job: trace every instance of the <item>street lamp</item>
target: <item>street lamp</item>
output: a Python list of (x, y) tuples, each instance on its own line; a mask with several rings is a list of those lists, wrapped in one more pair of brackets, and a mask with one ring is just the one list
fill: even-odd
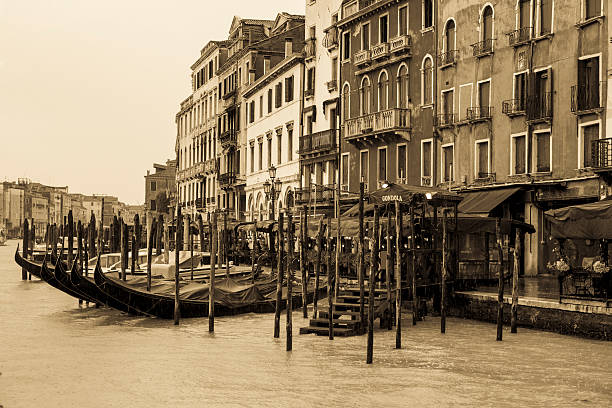
[(275, 219), (275, 202), (280, 191), (282, 186), (282, 182), (276, 178), (276, 168), (272, 165), (268, 170), (269, 172), (270, 180), (268, 180), (263, 183), (264, 190), (267, 200), (271, 201), (272, 206), (270, 219)]

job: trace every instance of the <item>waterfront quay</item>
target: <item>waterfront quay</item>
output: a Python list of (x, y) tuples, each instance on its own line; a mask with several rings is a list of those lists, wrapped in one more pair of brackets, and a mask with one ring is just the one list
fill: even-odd
[[(522, 328), (514, 335), (504, 326), (504, 341), (495, 342), (495, 324), (448, 317), (446, 334), (440, 334), (440, 318), (427, 316), (414, 327), (405, 319), (402, 330), (402, 349), (395, 349), (395, 331), (375, 328), (374, 365), (365, 365), (366, 337), (359, 336), (329, 340), (325, 337), (294, 335), (293, 351), (285, 352), (284, 315), (280, 339), (272, 337), (274, 314), (253, 314), (216, 318), (215, 334), (209, 334), (207, 318), (184, 319), (175, 327), (170, 320), (129, 316), (109, 308), (79, 307), (77, 301), (33, 277), (31, 281), (20, 281), (21, 270), (13, 260), (17, 240), (0, 247), (0, 329), (3, 346), (0, 350), (0, 405), (5, 407), (126, 406), (134, 407), (179, 406), (281, 407), (286, 406), (416, 406), (420, 407), (467, 406), (525, 407), (530, 406), (577, 406), (606, 407), (612, 404), (611, 368), (612, 347), (611, 343)], [(293, 313), (294, 330), (308, 324), (299, 310)]]

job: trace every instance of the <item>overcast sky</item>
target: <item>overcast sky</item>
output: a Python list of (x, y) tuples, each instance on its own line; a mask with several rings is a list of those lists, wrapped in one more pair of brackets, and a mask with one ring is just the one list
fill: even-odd
[(273, 20), (280, 11), (304, 15), (305, 0), (226, 1), (198, 0), (0, 0), (0, 181), (12, 181), (22, 177), (50, 185), (68, 185), (70, 192), (110, 194), (127, 203), (140, 205), (144, 200), (144, 176), (153, 163), (173, 158), (176, 131), (174, 121), (179, 103), (190, 94), (190, 68), (209, 39), (226, 39), (233, 16)]

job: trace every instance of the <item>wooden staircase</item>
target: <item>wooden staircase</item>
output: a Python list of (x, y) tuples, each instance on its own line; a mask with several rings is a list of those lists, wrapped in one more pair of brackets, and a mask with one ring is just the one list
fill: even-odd
[[(365, 323), (360, 321), (360, 290), (358, 286), (348, 286), (339, 290), (337, 298), (333, 305), (333, 317), (334, 336), (339, 336), (346, 337), (350, 336), (361, 335), (366, 332), (369, 300), (369, 288), (365, 287), (364, 312)], [(327, 336), (329, 333), (329, 314), (327, 305), (318, 306), (318, 318), (310, 320), (309, 326), (300, 328), (300, 334), (309, 334), (313, 333), (322, 336)], [(390, 317), (387, 299), (387, 291), (385, 288), (375, 289), (375, 290), (375, 314), (374, 318), (380, 318), (382, 326), (384, 320)]]

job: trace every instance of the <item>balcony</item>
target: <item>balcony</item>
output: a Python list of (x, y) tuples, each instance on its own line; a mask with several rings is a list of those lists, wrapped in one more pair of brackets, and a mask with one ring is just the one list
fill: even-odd
[(502, 113), (507, 115), (511, 117), (514, 116), (524, 115), (526, 112), (526, 98), (519, 98), (517, 99), (512, 99), (506, 100), (502, 102)]
[(474, 181), (481, 184), (492, 183), (496, 182), (496, 173), (480, 172), (478, 172), (476, 177)]
[(305, 41), (304, 52), (306, 61), (307, 60), (314, 58), (316, 54), (316, 38), (310, 38)]
[(389, 48), (391, 53), (399, 53), (406, 52), (411, 53), (412, 39), (410, 35), (402, 35), (392, 39), (389, 44)]
[(217, 160), (214, 158), (213, 158), (206, 160), (204, 163), (204, 173), (207, 174), (212, 174), (216, 173), (216, 164)]
[(467, 120), (472, 122), (485, 121), (491, 120), (493, 111), (493, 107), (486, 106), (477, 107), (467, 108)]
[(336, 149), (336, 130), (334, 129), (327, 130), (300, 137), (299, 146), (299, 155), (311, 154)]
[(195, 207), (200, 210), (205, 208), (204, 201), (202, 198), (196, 198), (195, 203)]
[(473, 56), (477, 58), (483, 57), (489, 55), (493, 53), (493, 39), (486, 39), (486, 40), (472, 44), (471, 44), (473, 51)]
[(230, 146), (235, 146), (237, 143), (237, 135), (235, 130), (234, 129), (230, 129), (221, 133), (219, 137), (219, 140), (223, 148), (229, 147)]
[(359, 9), (361, 10), (370, 6), (381, 0), (360, 0), (359, 3)]
[(458, 59), (458, 50), (451, 50), (444, 53), (438, 55), (438, 63), (440, 68), (443, 68), (456, 64), (456, 63)]
[(230, 187), (234, 184), (236, 183), (236, 174), (233, 172), (227, 172), (229, 173), (224, 173), (218, 176), (218, 182), (221, 189)]
[(295, 200), (297, 204), (319, 203), (322, 205), (333, 205), (336, 187), (333, 183), (328, 185), (313, 185), (299, 189), (295, 189)]
[(453, 113), (445, 113), (441, 114), (438, 114), (434, 119), (434, 123), (437, 128), (446, 128), (454, 126), (456, 122), (456, 115)]
[(421, 185), (424, 186), (433, 186), (432, 179), (432, 177), (430, 176), (422, 176), (421, 179)]
[(592, 155), (591, 166), (593, 169), (600, 170), (607, 170), (612, 171), (612, 138), (606, 138), (602, 139), (592, 140), (591, 151)]
[(344, 124), (344, 136), (347, 140), (359, 138), (369, 134), (385, 133), (389, 132), (402, 131), (407, 132), (411, 130), (411, 111), (408, 109), (393, 108), (384, 111), (368, 114), (355, 118), (347, 119)]
[(370, 63), (371, 61), (371, 55), (370, 50), (364, 50), (359, 52), (354, 55), (354, 65), (358, 66), (362, 66)]
[(604, 102), (607, 94), (605, 90), (606, 82), (602, 81), (591, 85), (575, 85), (571, 87), (571, 112), (578, 115), (596, 112), (604, 109)]
[(371, 59), (374, 60), (384, 58), (389, 56), (389, 43), (382, 43), (373, 47), (371, 51)]
[(333, 79), (334, 80), (329, 81), (326, 83), (328, 91), (328, 92), (332, 92), (337, 90), (337, 80)]
[(314, 88), (309, 88), (311, 89), (305, 89), (304, 94), (305, 97), (308, 98), (313, 97), (314, 95)]
[(509, 46), (515, 47), (530, 41), (531, 39), (532, 27), (523, 27), (516, 30), (506, 33), (509, 41)]
[(553, 97), (552, 99), (553, 93), (549, 92), (537, 96), (527, 97), (527, 121), (549, 121), (552, 119), (553, 109)]
[(337, 47), (338, 45), (338, 30), (336, 26), (332, 26), (327, 29), (326, 29), (322, 44), (326, 49), (331, 50)]
[(224, 100), (226, 100), (236, 95), (236, 88), (234, 88), (223, 95), (222, 98)]

